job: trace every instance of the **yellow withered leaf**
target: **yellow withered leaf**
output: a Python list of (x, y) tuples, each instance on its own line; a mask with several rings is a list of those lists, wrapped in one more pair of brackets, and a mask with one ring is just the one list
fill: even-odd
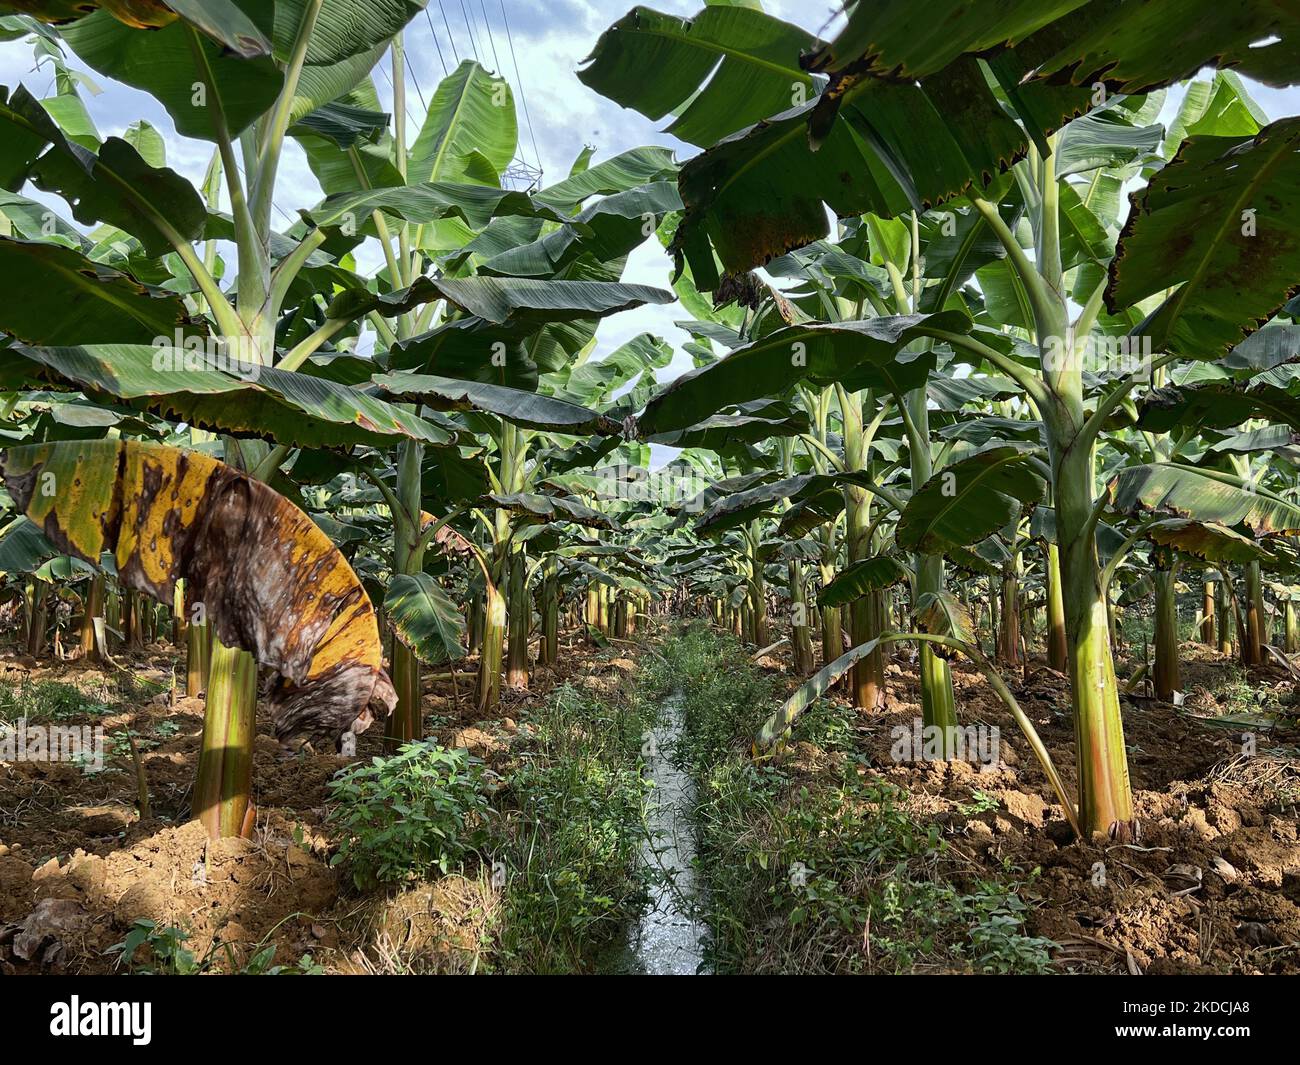
[(177, 20), (178, 16), (164, 3), (153, 0), (100, 0), (100, 5), (118, 20), (131, 27), (144, 29), (161, 28)]
[[(454, 554), (471, 554), (473, 549), (465, 537), (448, 524), (438, 529), (434, 536), (434, 541), (442, 551)], [(429, 526), (440, 520), (428, 512), (421, 510), (420, 531), (428, 530)]]
[(31, 15), (43, 22), (62, 23), (74, 20), (102, 8), (126, 25), (136, 28), (147, 29), (161, 28), (177, 20), (178, 15), (160, 0), (8, 0), (8, 5)]
[(358, 578), (328, 537), (304, 514), (268, 486), (209, 456), (161, 445), (118, 440), (64, 442), (8, 448), (0, 457), (0, 475), (17, 504), (59, 550), (98, 565), (103, 551), (113, 554), (121, 583), (170, 604), (177, 579), (186, 579), (190, 603), (202, 603), (204, 615), (224, 644), (245, 649), (278, 674), (270, 695), (277, 738), (287, 746), (363, 731), (377, 715), (387, 715), (397, 703), (395, 690), (382, 666), (382, 651), (374, 609)]

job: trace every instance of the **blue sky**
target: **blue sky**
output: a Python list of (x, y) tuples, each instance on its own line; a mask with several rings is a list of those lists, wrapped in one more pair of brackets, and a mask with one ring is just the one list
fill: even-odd
[[(584, 144), (595, 145), (598, 159), (645, 143), (672, 146), (682, 158), (696, 150), (659, 130), (661, 125), (621, 108), (587, 89), (574, 74), (603, 30), (633, 6), (628, 0), (431, 0), (426, 11), (409, 26), (406, 35), (411, 83), (408, 89), (409, 120), (415, 129), (424, 116), (420, 98), (429, 99), (445, 71), (453, 68), (457, 58), (475, 57), (506, 76), (515, 87), (520, 124), (520, 152), (527, 163), (542, 166), (548, 182), (561, 179)], [(94, 77), (104, 91), (86, 100), (102, 136), (121, 133), (130, 122), (146, 118), (167, 135), (169, 164), (199, 183), (212, 151), (210, 145), (177, 137), (165, 112), (146, 94)], [(685, 315), (677, 306), (639, 308), (602, 323), (596, 358), (643, 330), (653, 332), (678, 345), (688, 337), (672, 323)], [(278, 222), (287, 224), (297, 210), (317, 202), (320, 191), (295, 144), (282, 171), (277, 196)], [(51, 91), (50, 71), (34, 71), (30, 47), (19, 42), (0, 44), (0, 84), (13, 85), (20, 80), (39, 97)], [(834, 4), (807, 0), (767, 0), (766, 10), (815, 32), (835, 33)], [(655, 243), (651, 241), (631, 256), (626, 279), (667, 287), (670, 263)], [(1272, 119), (1300, 112), (1300, 89), (1272, 90), (1252, 84), (1256, 98)], [(656, 9), (688, 15), (700, 10), (703, 0), (662, 0), (652, 4)], [(375, 82), (386, 105), (392, 102), (385, 61), (375, 72)], [(689, 359), (680, 353), (663, 378), (689, 368)], [(1181, 90), (1174, 89), (1164, 117), (1171, 117)]]

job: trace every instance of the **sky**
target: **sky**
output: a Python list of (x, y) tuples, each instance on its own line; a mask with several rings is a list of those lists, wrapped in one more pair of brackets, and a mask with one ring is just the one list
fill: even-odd
[[(408, 112), (412, 141), (425, 113), (420, 99), (429, 100), (445, 73), (454, 69), (458, 59), (473, 57), (509, 81), (514, 90), (520, 130), (520, 154), (525, 162), (544, 171), (544, 184), (561, 180), (585, 145), (594, 145), (598, 160), (647, 143), (673, 147), (683, 159), (698, 150), (657, 129), (661, 126), (600, 96), (580, 83), (575, 73), (604, 30), (633, 7), (631, 0), (430, 0), (425, 12), (408, 25), (405, 37), (408, 60)], [(106, 80), (87, 68), (70, 52), (70, 66), (88, 73), (103, 91), (94, 96), (82, 93), (101, 136), (119, 135), (133, 122), (145, 118), (165, 134), (168, 148), (167, 163), (199, 185), (213, 150), (209, 143), (178, 137), (166, 112), (147, 94)], [(594, 358), (599, 358), (638, 333), (651, 331), (678, 346), (690, 337), (672, 324), (686, 315), (679, 306), (637, 308), (601, 323)], [(310, 207), (322, 196), (299, 148), (291, 142), (276, 186), (277, 224), (288, 226), (300, 208)], [(0, 44), (0, 84), (12, 86), (21, 81), (39, 98), (52, 93), (52, 70), (35, 70), (30, 46), (20, 41)], [(624, 280), (668, 288), (672, 263), (653, 240), (632, 255)], [(833, 4), (813, 0), (767, 0), (768, 12), (817, 31), (833, 17)], [(661, 11), (690, 15), (702, 8), (702, 0), (658, 0), (650, 5)], [(385, 107), (391, 107), (392, 90), (385, 58), (372, 75)], [(661, 376), (674, 376), (692, 365), (681, 351)], [(379, 262), (378, 245), (370, 249)]]
[[(527, 164), (543, 168), (546, 184), (561, 180), (584, 145), (594, 145), (598, 160), (646, 143), (672, 147), (684, 159), (697, 150), (660, 130), (668, 121), (654, 123), (601, 97), (580, 82), (575, 73), (603, 30), (631, 9), (631, 0), (430, 0), (425, 12), (409, 25), (406, 34), (409, 72), (408, 113), (413, 135), (425, 113), (420, 101), (430, 99), (440, 79), (461, 59), (474, 56), (513, 84), (519, 120), (521, 157)], [(168, 164), (199, 184), (211, 156), (211, 144), (178, 138), (166, 113), (146, 94), (105, 80), (91, 73), (103, 90), (86, 102), (102, 136), (119, 134), (131, 123), (144, 117), (164, 132), (168, 145)], [(673, 323), (686, 315), (678, 305), (636, 308), (601, 323), (594, 359), (602, 356), (639, 332), (653, 332), (679, 347), (675, 362), (659, 374), (665, 381), (692, 366), (680, 347), (689, 337)], [(320, 191), (298, 147), (292, 144), (281, 172), (276, 199), (279, 223), (286, 225), (320, 198)], [(38, 98), (51, 92), (52, 72), (34, 70), (30, 46), (20, 42), (0, 44), (0, 84), (24, 83)], [(836, 5), (828, 0), (766, 0), (767, 12), (829, 37), (837, 30)], [(632, 254), (624, 280), (668, 288), (671, 263), (656, 241), (650, 241)], [(1251, 84), (1253, 94), (1271, 119), (1300, 112), (1300, 89), (1274, 90)], [(702, 0), (657, 0), (649, 5), (661, 11), (690, 15), (702, 8)], [(373, 76), (385, 106), (391, 106), (392, 92), (385, 59)], [(1172, 118), (1181, 89), (1172, 90), (1162, 119)], [(71, 55), (72, 67), (85, 68)]]

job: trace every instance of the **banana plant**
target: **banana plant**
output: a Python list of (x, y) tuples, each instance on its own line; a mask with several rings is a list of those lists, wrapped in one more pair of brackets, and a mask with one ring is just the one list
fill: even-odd
[[(1072, 176), (1135, 158), (1164, 142), (1163, 130), (1152, 136), (1141, 96), (1185, 77), (1188, 60), (1232, 67), (1275, 86), (1295, 81), (1279, 50), (1251, 47), (1271, 33), (1295, 32), (1290, 17), (1263, 8), (1244, 18), (1211, 3), (1200, 4), (1192, 52), (1153, 46), (1157, 36), (1139, 28), (1173, 4), (1124, 5), (1105, 0), (1057, 5), (1007, 4), (992, 13), (955, 1), (945, 6), (943, 40), (915, 37), (904, 3), (853, 4), (839, 36), (798, 53), (781, 49), (785, 70), (825, 75), (829, 82), (807, 100), (717, 141), (683, 167), (680, 182), (685, 210), (672, 245), (697, 290), (716, 291), (772, 257), (827, 237), (829, 216), (895, 218), (962, 195), (987, 234), (1002, 248), (1006, 317), (1018, 304), (1023, 346), (974, 325), (945, 322), (942, 302), (923, 317), (892, 318), (897, 341), (879, 362), (895, 365), (910, 341), (926, 338), (1015, 381), (1044, 424), (1059, 556), (1078, 758), (1080, 824), (1084, 832), (1128, 840), (1136, 832), (1095, 531), (1109, 496), (1097, 493), (1094, 448), (1112, 413), (1126, 403), (1145, 374), (1128, 374), (1088, 396), (1083, 363), (1095, 336), (1134, 316), (1123, 337), (1152, 351), (1144, 372), (1189, 359), (1220, 359), (1265, 321), (1284, 312), (1300, 249), (1286, 222), (1288, 191), (1296, 178), (1298, 120), (1191, 135), (1136, 194), (1112, 255), (1103, 228), (1091, 242)], [(652, 116), (693, 97), (706, 74), (683, 63), (672, 87), (639, 87), (617, 74), (631, 64), (605, 61), (630, 49), (628, 32), (644, 20), (639, 10), (605, 33), (593, 54), (589, 84)], [(846, 374), (831, 342), (824, 342), (801, 376)], [(718, 386), (755, 362), (742, 351), (722, 360), (711, 380)], [(865, 342), (855, 347), (856, 363), (875, 361)], [(1014, 184), (987, 179), (1010, 167)], [(1100, 177), (1095, 194), (1118, 196)], [(1232, 121), (1255, 121), (1244, 107)], [(1008, 207), (1023, 220), (1009, 224)]]
[[(269, 695), (278, 740), (289, 749), (313, 739), (340, 743), (344, 733), (359, 733), (394, 707), (397, 695), (382, 665), (378, 629), (370, 599), (337, 549), (309, 519), (269, 487), (230, 466), (196, 452), (119, 440), (24, 445), (4, 451), (0, 474), (17, 508), (60, 550), (91, 564), (111, 552), (119, 582), (164, 603), (171, 603), (177, 579), (189, 581), (221, 646), (236, 651), (280, 674)], [(201, 760), (193, 802), (194, 812), (213, 836), (247, 834), (255, 814), (250, 795), (255, 704), (205, 715), (203, 750), (226, 749), (226, 758)]]
[[(101, 225), (87, 240), (71, 222), (31, 229), (44, 210), (12, 193), (4, 208), (9, 233), (0, 259), (46, 303), (11, 305), (0, 327), (15, 340), (4, 386), (73, 389), (219, 435), (227, 461), (262, 479), (276, 480), (294, 452), (399, 446), (398, 573), (418, 573), (420, 456), (440, 451), (443, 465), (463, 466), (455, 428), (379, 397), (354, 349), (362, 323), (378, 331), (386, 350), (441, 315), (498, 335), (477, 348), (484, 366), (496, 343), (534, 341), (551, 358), (576, 342), (565, 321), (587, 322), (659, 295), (607, 279), (498, 278), (469, 269), (456, 276), (424, 274), (443, 235), (482, 232), (494, 218), (550, 220), (556, 228), (597, 242), (627, 233), (616, 210), (572, 226), (567, 221), (579, 200), (608, 192), (609, 176), (576, 176), (545, 203), (499, 187), (490, 172), (513, 147), (513, 136), (476, 141), (447, 116), (511, 114), (492, 128), (514, 128), (507, 86), (493, 78), (494, 112), (483, 111), (483, 73), (460, 71), (481, 105), (458, 107), (453, 84), (408, 151), (403, 124), (376, 120), (368, 73), (387, 53), (401, 85), (404, 59), (398, 31), (422, 4), (393, 2), (365, 9), (348, 0), (266, 5), (254, 13), (243, 49), (222, 42), (214, 8), (173, 4), (175, 17), (147, 35), (100, 10), (40, 37), (73, 50), (92, 70), (154, 93), (183, 134), (212, 142), (215, 159), (201, 192), (166, 167), (155, 140), (141, 133), (98, 140), (65, 102), (53, 107), (20, 87), (0, 94), (0, 140), (5, 144), (5, 187), (18, 190), (27, 182), (68, 199), (76, 223)], [(355, 186), (334, 192), (285, 234), (271, 228), (276, 179), (286, 138), (315, 138), (308, 153), (328, 190), (344, 163), (362, 160)], [(248, 717), (255, 695), (253, 659), (214, 640), (207, 678), (208, 717), (217, 736)], [(396, 270), (371, 282), (352, 270), (352, 248), (372, 233), (387, 247)], [(398, 641), (393, 662), (408, 723), (415, 689), (405, 643)], [(227, 744), (204, 749), (212, 780), (236, 780), (218, 763), (243, 757)], [(389, 149), (393, 166), (372, 183), (366, 165)], [(85, 310), (71, 321), (54, 306), (77, 298)], [(665, 168), (665, 153), (650, 153), (656, 174)], [(586, 265), (584, 245), (574, 254), (575, 271)], [(160, 360), (157, 337), (174, 338)], [(219, 819), (223, 832), (240, 819), (232, 814)]]

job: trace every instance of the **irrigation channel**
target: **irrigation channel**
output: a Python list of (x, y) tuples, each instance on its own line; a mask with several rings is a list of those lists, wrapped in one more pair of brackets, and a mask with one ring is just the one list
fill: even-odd
[(663, 703), (660, 729), (656, 731), (646, 764), (654, 786), (646, 822), (647, 831), (640, 858), (651, 873), (650, 899), (638, 921), (631, 924), (618, 954), (605, 969), (612, 973), (658, 975), (690, 975), (702, 973), (705, 926), (691, 915), (697, 884), (694, 866), (695, 842), (691, 814), (695, 798), (694, 782), (672, 757), (682, 730), (682, 697), (680, 691), (667, 697)]

